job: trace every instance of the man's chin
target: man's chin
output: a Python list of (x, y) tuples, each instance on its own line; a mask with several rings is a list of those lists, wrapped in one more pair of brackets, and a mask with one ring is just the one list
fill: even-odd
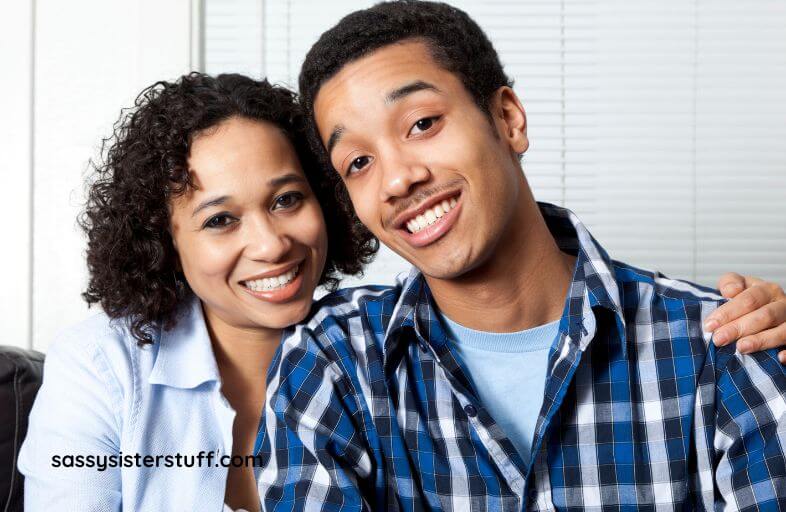
[(468, 251), (460, 253), (454, 253), (440, 257), (433, 257), (417, 262), (409, 260), (415, 266), (426, 276), (431, 279), (444, 280), (453, 280), (461, 278), (478, 266), (478, 262), (473, 261), (470, 253)]

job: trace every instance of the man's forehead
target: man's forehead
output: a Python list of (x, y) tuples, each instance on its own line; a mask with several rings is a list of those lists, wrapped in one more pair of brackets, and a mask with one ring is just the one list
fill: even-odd
[(356, 100), (368, 99), (390, 101), (390, 93), (399, 87), (418, 81), (429, 83), (438, 82), (437, 77), (446, 71), (433, 58), (425, 42), (415, 40), (384, 46), (344, 65), (330, 78), (323, 83), (317, 91), (314, 103), (315, 109), (330, 109), (338, 98), (350, 98)]
[[(327, 147), (332, 148), (348, 128), (346, 123), (349, 118), (366, 119), (373, 108), (394, 106), (405, 98), (417, 92), (428, 91), (438, 94), (446, 94), (445, 89), (453, 74), (446, 70), (435, 61), (426, 45), (418, 40), (405, 43), (386, 46), (348, 64), (321, 86), (315, 98), (314, 111), (319, 131)], [(452, 77), (458, 83), (458, 77)]]

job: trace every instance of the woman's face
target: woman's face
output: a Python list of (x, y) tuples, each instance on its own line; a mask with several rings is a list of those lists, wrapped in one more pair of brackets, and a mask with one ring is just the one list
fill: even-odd
[(216, 318), (236, 328), (266, 328), (279, 329), (301, 321), (310, 309), (313, 294), (323, 270), (327, 249), (327, 234), (320, 206), (307, 181), (293, 147), (281, 130), (269, 123), (233, 117), (199, 134), (194, 138), (188, 163), (196, 187), (173, 199), (170, 205), (172, 235), (186, 281), (203, 303), (208, 318)]

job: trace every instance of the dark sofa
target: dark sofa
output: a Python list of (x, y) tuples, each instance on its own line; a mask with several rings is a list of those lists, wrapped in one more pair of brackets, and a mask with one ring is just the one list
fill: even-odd
[(44, 356), (41, 352), (0, 345), (0, 512), (23, 512), (23, 478), (16, 466), (16, 461), (21, 444), (27, 432), (28, 418), (33, 401), (41, 384)]

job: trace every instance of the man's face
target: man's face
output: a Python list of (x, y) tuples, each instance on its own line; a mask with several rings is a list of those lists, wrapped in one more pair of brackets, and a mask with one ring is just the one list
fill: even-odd
[(524, 181), (516, 154), (527, 150), (526, 125), (523, 109), (512, 91), (505, 87), (496, 92), (490, 101), (491, 120), (478, 107), (458, 77), (437, 64), (423, 42), (409, 41), (384, 47), (348, 64), (320, 88), (315, 103), (315, 116), (321, 139), (328, 149), (332, 163), (346, 185), (358, 217), (381, 241), (429, 276), (438, 279), (456, 278), (485, 263), (499, 246), (512, 238), (507, 236)]

